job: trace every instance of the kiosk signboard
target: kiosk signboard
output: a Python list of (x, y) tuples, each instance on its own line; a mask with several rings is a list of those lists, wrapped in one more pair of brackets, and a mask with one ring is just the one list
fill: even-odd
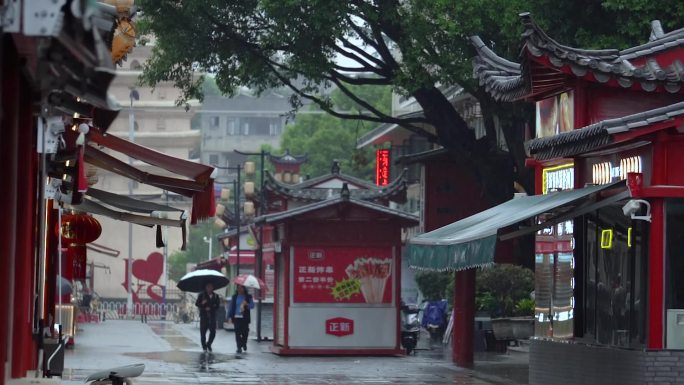
[(295, 303), (347, 303), (392, 304), (393, 257), (391, 248), (336, 248), (332, 247), (324, 248), (304, 248), (296, 248), (294, 262), (293, 289)]

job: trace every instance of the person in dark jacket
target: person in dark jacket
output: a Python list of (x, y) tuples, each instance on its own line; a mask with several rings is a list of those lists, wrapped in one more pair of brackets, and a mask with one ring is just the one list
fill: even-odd
[(252, 296), (248, 293), (246, 288), (241, 285), (237, 285), (236, 293), (232, 297), (232, 298), (228, 315), (235, 328), (235, 336), (237, 349), (236, 353), (242, 353), (243, 351), (247, 351), (247, 342), (249, 331), (249, 325), (251, 320), (250, 311), (254, 306)]
[[(212, 345), (216, 332), (216, 311), (220, 305), (220, 300), (218, 294), (214, 293), (213, 284), (207, 283), (205, 290), (198, 295), (195, 305), (199, 308), (200, 321), (201, 344), (204, 351), (212, 352)], [(206, 339), (206, 332), (209, 331), (209, 340)]]

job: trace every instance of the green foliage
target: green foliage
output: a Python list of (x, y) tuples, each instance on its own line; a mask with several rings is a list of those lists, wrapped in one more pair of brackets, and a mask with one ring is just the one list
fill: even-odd
[(430, 301), (445, 299), (446, 291), (451, 281), (452, 283), (454, 279), (454, 274), (450, 272), (439, 272), (421, 271), (416, 274), (415, 279), (419, 289), (425, 298)]
[[(288, 149), (294, 154), (308, 154), (308, 160), (302, 167), (302, 175), (308, 175), (313, 177), (329, 173), (333, 159), (340, 161), (342, 171), (346, 174), (369, 180), (373, 177), (374, 169), (373, 154), (372, 149), (356, 149), (356, 143), (358, 138), (373, 128), (373, 124), (366, 122), (340, 119), (324, 113), (313, 106), (308, 112), (297, 114), (295, 122), (287, 126), (281, 140), (281, 150)], [(387, 112), (391, 109), (391, 91), (389, 87), (353, 86), (356, 93), (366, 100), (372, 101), (373, 106), (379, 110)], [(338, 90), (334, 90), (330, 96), (342, 108), (348, 111), (359, 112), (358, 107), (347, 97)]]
[(516, 305), (515, 310), (515, 314), (519, 316), (534, 316), (535, 312), (535, 300), (528, 298), (524, 298), (519, 301)]
[(492, 267), (483, 269), (478, 272), (476, 282), (476, 303), (478, 310), (489, 312), (494, 317), (506, 317), (515, 315), (516, 306), (521, 300), (530, 298), (530, 294), (534, 289), (534, 273), (529, 269), (519, 266), (507, 264), (497, 264)]
[(213, 223), (213, 221), (207, 221), (190, 226), (188, 236), (187, 247), (185, 251), (178, 250), (171, 254), (168, 261), (169, 277), (177, 282), (186, 272), (186, 267), (188, 263), (196, 263), (208, 260), (209, 244), (203, 240), (204, 237), (211, 238), (212, 242), (212, 253), (214, 258), (220, 251), (218, 241), (215, 235), (220, 231)]

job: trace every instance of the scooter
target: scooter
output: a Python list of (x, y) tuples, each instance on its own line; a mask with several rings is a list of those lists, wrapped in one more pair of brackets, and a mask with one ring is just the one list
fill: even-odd
[(417, 345), (420, 334), (421, 326), (418, 315), (420, 311), (419, 307), (415, 305), (402, 304), (401, 309), (402, 313), (401, 332), (401, 342), (402, 346), (405, 350), (407, 355), (409, 355), (413, 352), (415, 356), (415, 349)]
[(113, 368), (94, 373), (87, 377), (84, 382), (93, 385), (131, 385), (132, 383), (131, 378), (140, 376), (143, 372), (145, 368), (145, 364), (134, 364), (125, 366)]

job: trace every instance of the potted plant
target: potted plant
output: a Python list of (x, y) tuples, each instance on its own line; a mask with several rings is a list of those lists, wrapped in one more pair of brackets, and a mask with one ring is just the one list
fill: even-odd
[(520, 266), (504, 264), (486, 268), (478, 272), (477, 283), (476, 305), (479, 311), (488, 312), (492, 318), (492, 326), (496, 340), (511, 340), (526, 339), (534, 335), (534, 301), (530, 298), (530, 294), (534, 289), (534, 273), (529, 269)]

